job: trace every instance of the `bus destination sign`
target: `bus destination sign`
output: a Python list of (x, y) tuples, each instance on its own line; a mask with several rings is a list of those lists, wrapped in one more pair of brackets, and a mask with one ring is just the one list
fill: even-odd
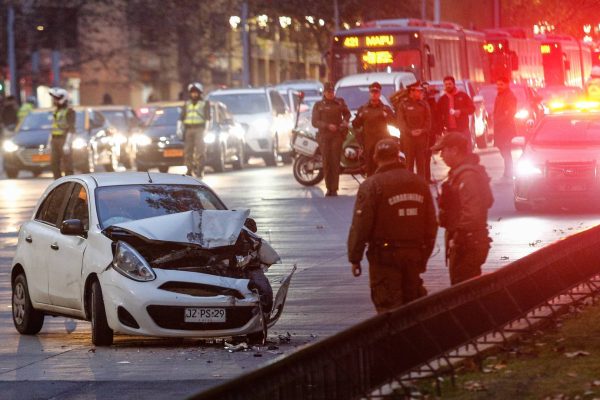
[(359, 48), (382, 48), (400, 45), (408, 45), (408, 36), (402, 35), (376, 34), (378, 35), (352, 36), (348, 36), (337, 38), (336, 42), (341, 40), (342, 47), (350, 49)]

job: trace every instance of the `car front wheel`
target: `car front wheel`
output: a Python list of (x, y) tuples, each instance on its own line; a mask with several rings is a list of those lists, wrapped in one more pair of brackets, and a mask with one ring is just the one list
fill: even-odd
[(44, 320), (44, 313), (34, 309), (31, 303), (28, 291), (27, 281), (24, 273), (20, 273), (13, 282), (12, 299), (12, 307), (13, 321), (18, 333), (32, 335), (37, 334), (42, 328)]
[(92, 343), (97, 346), (110, 346), (113, 342), (113, 330), (108, 326), (101, 287), (99, 281), (93, 281), (91, 289), (91, 314), (92, 336)]
[(9, 168), (5, 168), (5, 173), (8, 179), (16, 179), (19, 173), (19, 170), (17, 169)]

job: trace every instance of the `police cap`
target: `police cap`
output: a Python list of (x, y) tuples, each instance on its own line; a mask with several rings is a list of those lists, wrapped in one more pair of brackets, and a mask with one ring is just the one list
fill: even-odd
[(421, 81), (417, 81), (407, 86), (407, 89), (412, 90), (424, 90), (423, 86), (422, 85)]
[(442, 138), (438, 143), (431, 148), (432, 151), (439, 151), (447, 147), (456, 147), (460, 150), (464, 152), (468, 152), (469, 148), (469, 143), (468, 139), (464, 134), (457, 132), (451, 132), (442, 137)]
[(326, 82), (324, 85), (324, 92), (333, 92), (334, 90), (334, 84), (331, 82)]
[(378, 82), (374, 82), (369, 85), (369, 91), (373, 91), (375, 90), (377, 91), (381, 91), (382, 87), (380, 83)]
[(400, 147), (397, 139), (393, 138), (386, 138), (378, 141), (375, 148), (374, 157), (377, 160), (388, 160), (398, 158), (400, 153)]

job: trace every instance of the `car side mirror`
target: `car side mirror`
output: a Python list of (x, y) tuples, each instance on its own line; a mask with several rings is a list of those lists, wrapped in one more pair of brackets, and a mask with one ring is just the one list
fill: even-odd
[(255, 233), (257, 232), (257, 226), (256, 221), (252, 218), (247, 218), (244, 224), (245, 227), (252, 232)]
[(82, 221), (78, 219), (70, 219), (68, 220), (64, 220), (61, 225), (60, 230), (61, 234), (65, 235), (74, 236), (85, 236), (86, 233)]

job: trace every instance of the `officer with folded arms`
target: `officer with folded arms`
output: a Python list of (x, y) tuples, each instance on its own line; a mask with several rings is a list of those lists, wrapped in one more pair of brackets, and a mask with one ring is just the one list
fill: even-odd
[(348, 239), (348, 256), (354, 276), (361, 276), (361, 262), (365, 248), (368, 247), (369, 275), (372, 300), (378, 313), (391, 310), (426, 294), (420, 274), (426, 271), (426, 264), (433, 250), (437, 231), (437, 223), (434, 205), (428, 183), (421, 177), (407, 170), (399, 158), (401, 154), (397, 140), (390, 138), (379, 141), (375, 147), (375, 161), (378, 169), (360, 185), (357, 195), (352, 222)]

